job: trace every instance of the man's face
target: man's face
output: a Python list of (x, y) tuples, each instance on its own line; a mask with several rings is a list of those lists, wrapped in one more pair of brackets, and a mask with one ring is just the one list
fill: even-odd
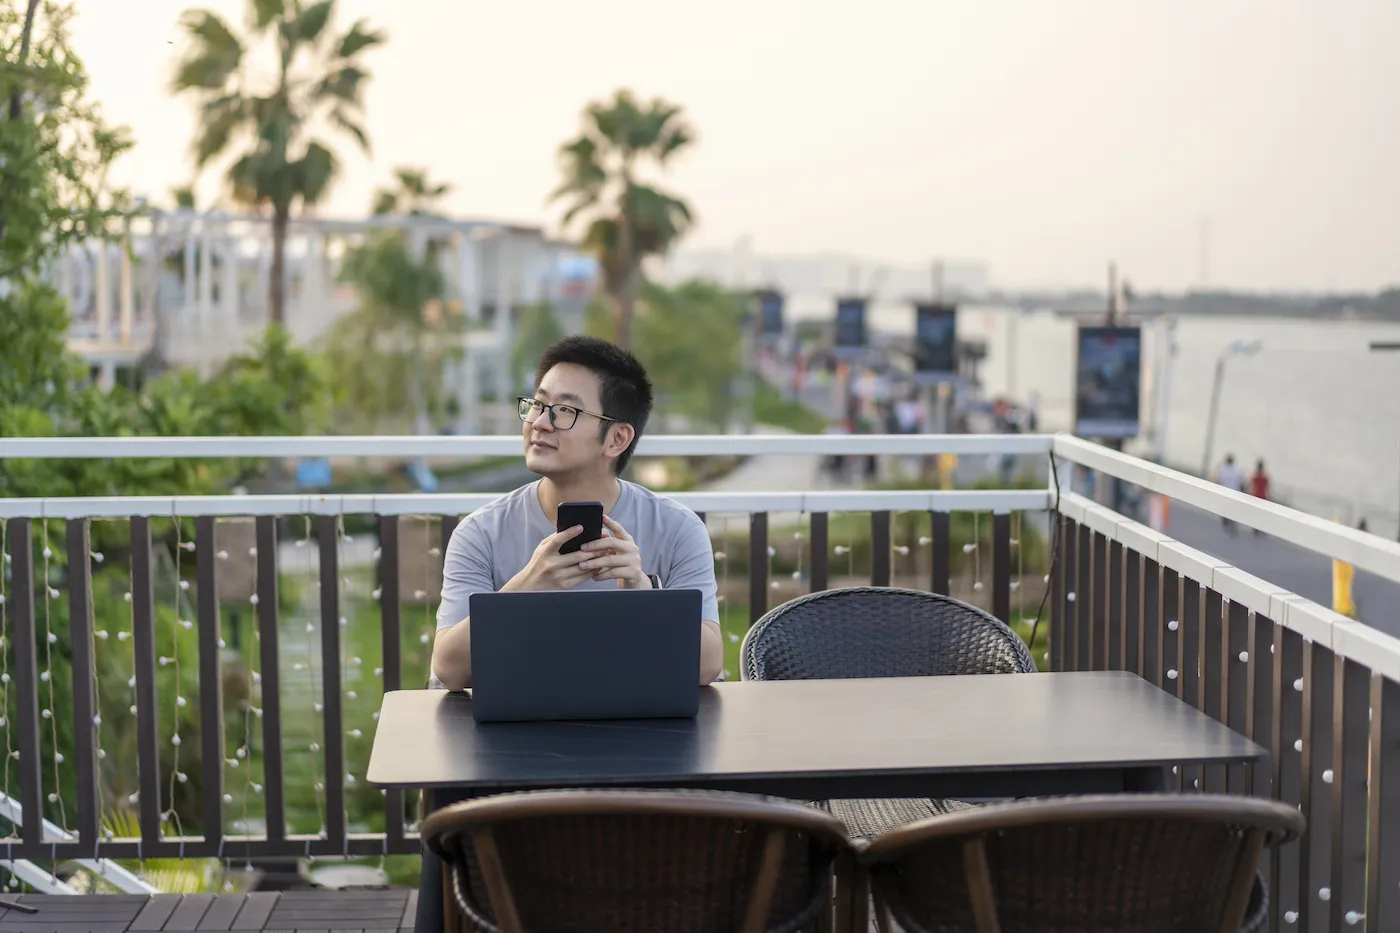
[[(533, 395), (543, 403), (565, 406), (578, 412), (572, 426), (566, 430), (553, 424), (548, 411), (543, 411), (533, 423), (521, 423), (526, 466), (531, 471), (544, 476), (562, 475), (597, 466), (600, 460), (614, 445), (600, 441), (603, 423), (593, 413), (602, 414), (601, 380), (594, 372), (575, 364), (559, 364), (547, 371)], [(557, 411), (558, 425), (567, 425), (573, 413)]]

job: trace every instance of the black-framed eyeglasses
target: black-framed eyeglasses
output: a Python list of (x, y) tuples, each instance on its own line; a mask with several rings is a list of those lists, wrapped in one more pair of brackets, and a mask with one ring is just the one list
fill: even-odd
[(560, 430), (569, 430), (574, 426), (580, 414), (590, 415), (606, 422), (614, 422), (618, 420), (608, 416), (569, 405), (556, 403), (548, 404), (534, 398), (519, 397), (519, 416), (522, 421), (529, 424), (535, 423), (544, 412), (548, 410), (552, 426)]

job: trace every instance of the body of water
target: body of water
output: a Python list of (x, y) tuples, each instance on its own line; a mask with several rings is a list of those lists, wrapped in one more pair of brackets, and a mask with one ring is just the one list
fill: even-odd
[[(1225, 364), (1211, 468), (1230, 452), (1248, 473), (1262, 457), (1280, 498), (1301, 509), (1353, 524), (1365, 516), (1371, 531), (1394, 538), (1400, 518), (1400, 352), (1370, 351), (1371, 341), (1400, 342), (1400, 324), (1219, 315), (1178, 317), (1172, 327), (1164, 320), (1144, 323), (1144, 369), (1142, 415), (1148, 437), (1160, 441), (1166, 463), (1195, 472), (1201, 469), (1217, 358), (1234, 340), (1261, 342), (1255, 355), (1231, 357)], [(1047, 312), (1021, 313), (1005, 309), (970, 306), (959, 310), (958, 336), (985, 341), (989, 351), (981, 372), (986, 393), (1026, 400), (1035, 394), (1044, 430), (1071, 429), (1076, 322)], [(872, 325), (882, 331), (912, 334), (913, 312), (908, 304), (878, 304), (871, 310)], [(821, 316), (820, 310), (794, 302), (794, 318)], [(1140, 442), (1128, 450), (1143, 454), (1147, 446)], [(1169, 342), (1176, 346), (1168, 364)]]

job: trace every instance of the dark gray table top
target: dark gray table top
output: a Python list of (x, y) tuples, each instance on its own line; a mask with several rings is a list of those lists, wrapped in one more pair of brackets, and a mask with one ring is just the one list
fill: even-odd
[(371, 786), (411, 788), (430, 787), (490, 791), (536, 787), (638, 786), (708, 787), (801, 796), (1003, 795), (1071, 793), (1121, 789), (1122, 775), (1184, 764), (1236, 765), (1266, 759), (1263, 748), (1128, 672), (1082, 672), (1052, 674), (721, 683), (704, 689), (696, 719), (478, 724), (471, 715), (469, 695), (426, 690), (395, 691), (385, 695), (367, 774)]

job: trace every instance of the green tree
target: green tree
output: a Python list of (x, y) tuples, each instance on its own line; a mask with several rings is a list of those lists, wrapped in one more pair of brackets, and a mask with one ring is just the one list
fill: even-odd
[(124, 191), (104, 191), (107, 166), (132, 144), (124, 129), (105, 125), (97, 108), (84, 98), (88, 78), (80, 60), (72, 52), (67, 28), (73, 14), (70, 3), (0, 0), (0, 129), (0, 284), (0, 298), (13, 295), (39, 280), (43, 265), (65, 244), (105, 230), (109, 220), (122, 214), (130, 199)]
[(610, 102), (589, 104), (584, 110), (582, 134), (560, 147), (559, 156), (563, 179), (550, 200), (564, 199), (570, 202), (563, 219), (566, 227), (581, 217), (588, 221), (583, 244), (598, 256), (602, 269), (604, 296), (615, 319), (616, 339), (621, 346), (630, 347), (635, 303), (642, 281), (642, 264), (648, 256), (665, 254), (693, 223), (691, 208), (681, 198), (642, 182), (641, 172), (648, 163), (664, 169), (673, 157), (695, 142), (695, 133), (683, 117), (682, 108), (657, 98), (643, 105), (625, 88), (616, 92)]
[[(361, 124), (363, 87), (370, 76), (363, 63), (364, 53), (385, 39), (362, 19), (340, 36), (329, 31), (336, 0), (249, 0), (249, 31), (241, 38), (220, 15), (204, 9), (188, 9), (180, 19), (189, 41), (172, 82), (173, 92), (193, 95), (200, 103), (199, 128), (192, 148), (196, 168), (201, 170), (220, 157), (233, 158), (225, 178), (234, 201), (271, 211), (273, 245), (269, 298), (271, 322), (282, 325), (285, 314), (285, 240), (294, 205), (314, 205), (328, 192), (339, 166), (331, 147), (312, 134), (327, 125), (353, 138), (367, 153), (370, 141)], [(252, 45), (268, 43), (278, 67), (270, 82), (256, 84), (247, 72)]]
[(516, 336), (511, 355), (511, 375), (517, 380), (527, 380), (531, 378), (538, 359), (549, 346), (566, 336), (564, 329), (548, 302), (540, 302), (523, 308), (517, 325)]
[[(384, 420), (412, 413), (420, 433), (445, 414), (444, 389), (446, 364), (461, 357), (460, 341), (455, 339), (464, 328), (464, 320), (450, 309), (446, 300), (447, 283), (438, 260), (438, 243), (429, 239), (418, 248), (404, 230), (375, 231), (346, 255), (341, 276), (356, 287), (360, 304), (356, 310), (341, 320), (328, 336), (325, 349), (328, 363), (345, 378), (337, 380), (335, 404), (347, 417), (372, 430), (379, 428)], [(447, 184), (431, 184), (423, 171), (401, 168), (395, 171), (397, 187), (377, 192), (372, 209), (378, 214), (391, 213), (415, 217), (434, 216), (436, 203), (448, 190)]]
[(743, 298), (713, 283), (694, 280), (669, 288), (649, 283), (642, 288), (636, 325), (636, 352), (651, 375), (657, 396), (664, 401), (663, 410), (687, 417), (706, 428), (724, 431), (734, 413), (735, 398), (731, 389), (742, 372), (741, 319), (746, 307)]

